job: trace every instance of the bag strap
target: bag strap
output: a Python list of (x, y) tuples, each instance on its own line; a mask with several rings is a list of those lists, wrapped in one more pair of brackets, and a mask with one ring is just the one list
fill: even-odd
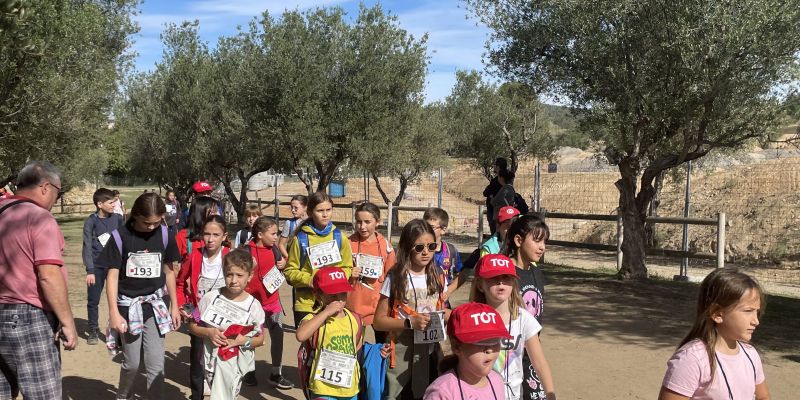
[[(309, 247), (309, 240), (308, 233), (301, 230), (295, 235), (298, 241), (300, 253), (300, 264), (301, 268), (305, 263), (307, 258), (307, 251)], [(333, 237), (336, 242), (340, 252), (341, 252), (342, 248), (342, 235), (341, 231), (336, 227), (333, 231)]]
[(120, 255), (122, 258), (123, 253), (122, 240), (118, 230), (116, 229), (111, 232), (111, 234), (117, 246)]
[(272, 250), (275, 260), (276, 263), (282, 259), (282, 255), (280, 251), (276, 245), (272, 245)]
[(165, 254), (167, 249), (168, 243), (168, 228), (166, 225), (162, 224), (161, 226), (160, 224), (161, 229), (162, 241), (165, 252)]
[(0, 209), (0, 214), (6, 210), (7, 209), (15, 205), (22, 203), (33, 203), (35, 204), (32, 200), (28, 199), (17, 199), (19, 200), (14, 200), (5, 205), (1, 208)]

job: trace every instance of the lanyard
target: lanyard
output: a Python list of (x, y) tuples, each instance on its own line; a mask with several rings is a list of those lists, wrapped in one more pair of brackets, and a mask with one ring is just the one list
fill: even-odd
[[(381, 250), (381, 247), (378, 235), (376, 232), (376, 242), (378, 249), (378, 255), (385, 261), (386, 258)], [(357, 243), (357, 254), (361, 254), (361, 241), (360, 239)]]
[[(460, 394), (461, 399), (464, 400), (463, 390), (462, 387), (460, 378), (458, 374), (458, 371), (457, 366), (454, 370), (455, 376), (456, 376)], [(497, 400), (497, 395), (493, 386), (491, 379), (487, 376), (487, 378), (495, 400)]]
[[(733, 400), (733, 397), (731, 388), (725, 372), (722, 366), (722, 364), (718, 356), (715, 351), (715, 357), (717, 361), (717, 364), (723, 376), (729, 395), (729, 400)], [(749, 361), (753, 369), (754, 383), (756, 378), (756, 373), (754, 364), (752, 359), (746, 351), (741, 343), (737, 341), (742, 351), (745, 355)]]
[[(505, 351), (505, 364), (504, 368), (505, 380), (505, 385), (511, 393), (512, 397), (516, 397), (515, 396), (513, 389), (509, 381), (509, 364), (510, 364), (508, 355), (510, 349), (506, 348)], [(508, 331), (510, 334), (512, 323), (511, 316), (509, 315)], [(511, 339), (514, 340), (514, 338)]]
[[(357, 357), (357, 354), (355, 338), (357, 332), (354, 332), (353, 329), (352, 319), (348, 313), (347, 309), (342, 309), (349, 322), (352, 336), (351, 337), (353, 344), (354, 357)], [(313, 344), (315, 350), (318, 346), (324, 349), (324, 339), (326, 334), (327, 326), (327, 321), (324, 322), (322, 327), (323, 331), (321, 339), (316, 343)], [(319, 356), (314, 358), (316, 358), (315, 363), (312, 363), (312, 367), (311, 371), (314, 371), (318, 367), (314, 364), (318, 364), (319, 360)], [(314, 373), (312, 372), (312, 377)]]
[(415, 286), (414, 285), (412, 276), (411, 276), (410, 272), (407, 272), (409, 283), (410, 283), (412, 287), (412, 291), (414, 295), (415, 304), (414, 311), (418, 313), (418, 300)]

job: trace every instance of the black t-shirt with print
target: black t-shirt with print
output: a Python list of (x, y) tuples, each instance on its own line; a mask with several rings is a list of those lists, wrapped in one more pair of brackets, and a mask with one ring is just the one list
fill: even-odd
[(165, 285), (165, 276), (163, 270), (160, 276), (156, 278), (135, 278), (127, 276), (125, 267), (129, 253), (146, 252), (160, 252), (162, 263), (170, 263), (177, 262), (180, 258), (174, 235), (168, 233), (167, 249), (164, 248), (161, 227), (157, 228), (153, 231), (144, 233), (133, 230), (130, 224), (126, 224), (119, 229), (120, 236), (122, 243), (122, 255), (121, 255), (113, 238), (111, 238), (99, 257), (101, 264), (119, 270), (118, 293), (130, 297), (149, 295)]

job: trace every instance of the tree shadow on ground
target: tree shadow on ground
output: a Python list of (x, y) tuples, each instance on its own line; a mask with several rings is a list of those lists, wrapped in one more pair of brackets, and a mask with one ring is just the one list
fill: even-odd
[[(91, 399), (96, 400), (111, 400), (116, 398), (117, 386), (99, 380), (75, 376), (67, 376), (62, 378), (62, 389), (63, 387), (62, 399), (79, 400)], [(141, 369), (134, 384), (134, 399), (139, 399), (143, 398), (146, 387), (146, 379)], [(185, 398), (178, 387), (165, 382), (164, 389), (164, 399), (178, 399)]]
[[(653, 349), (676, 346), (691, 327), (699, 284), (661, 280), (635, 281), (620, 281), (608, 273), (544, 265), (544, 272), (548, 282), (545, 293), (543, 325), (546, 332), (549, 328), (578, 335), (589, 336), (611, 343), (625, 342)], [(788, 353), (798, 353), (800, 345), (796, 332), (800, 331), (800, 299), (768, 295), (766, 312), (752, 342), (758, 347)]]
[[(297, 397), (287, 391), (281, 391), (267, 382), (271, 369), (271, 364), (265, 361), (256, 361), (256, 377), (258, 380), (258, 386), (252, 386), (242, 385), (240, 397), (249, 400), (260, 400), (264, 398), (263, 394), (268, 398), (273, 398), (287, 400), (293, 400)], [(297, 386), (299, 380), (298, 371), (295, 366), (291, 366), (283, 365), (282, 370), (283, 376)]]

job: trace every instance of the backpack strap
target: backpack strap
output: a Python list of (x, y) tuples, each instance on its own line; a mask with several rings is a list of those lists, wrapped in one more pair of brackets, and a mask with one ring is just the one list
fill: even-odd
[(187, 228), (186, 232), (187, 250), (187, 256), (191, 255), (192, 253), (193, 245), (191, 237), (192, 235), (192, 231)]
[(19, 200), (14, 200), (5, 205), (1, 208), (0, 209), (0, 215), (3, 212), (7, 209), (15, 205), (22, 203), (34, 203), (32, 200), (28, 199), (17, 199)]
[(165, 252), (165, 254), (168, 246), (168, 228), (166, 225), (162, 224), (161, 226), (160, 224), (161, 229), (162, 241)]
[(112, 236), (117, 247), (120, 255), (122, 258), (123, 253), (122, 240), (118, 230), (116, 229), (111, 232), (111, 236)]
[(276, 245), (272, 245), (272, 250), (275, 260), (276, 263), (282, 259), (282, 255), (280, 251)]
[[(300, 253), (300, 266), (302, 267), (305, 263), (307, 259), (307, 253), (309, 246), (309, 240), (308, 233), (301, 230), (295, 235), (298, 241)], [(333, 231), (333, 235), (334, 239), (337, 243), (340, 253), (342, 248), (342, 235), (341, 231), (336, 227)]]

